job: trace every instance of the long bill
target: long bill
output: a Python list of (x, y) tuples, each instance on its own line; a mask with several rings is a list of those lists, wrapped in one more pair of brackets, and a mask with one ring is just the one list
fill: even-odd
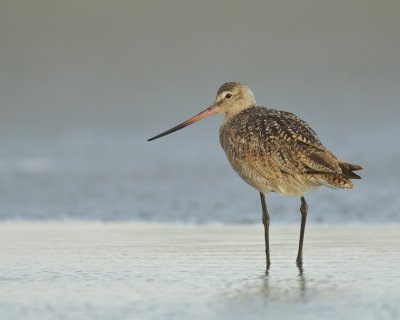
[(174, 127), (151, 138), (146, 141), (151, 141), (159, 138), (179, 130), (209, 116), (216, 113), (216, 107), (217, 106), (213, 105), (203, 111), (193, 117)]

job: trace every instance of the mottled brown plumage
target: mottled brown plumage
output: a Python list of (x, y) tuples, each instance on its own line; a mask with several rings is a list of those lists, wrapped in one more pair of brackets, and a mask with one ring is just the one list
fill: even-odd
[(335, 188), (352, 188), (353, 185), (349, 178), (360, 178), (351, 170), (359, 170), (360, 166), (343, 162), (321, 144), (315, 132), (302, 120), (292, 113), (258, 106), (254, 106), (245, 109), (223, 123), (220, 129), (220, 141), (229, 161), (236, 172), (248, 183), (263, 193), (270, 192), (276, 192), (287, 195), (302, 195), (310, 189), (323, 185)]
[(232, 167), (245, 181), (259, 191), (262, 205), (262, 220), (264, 225), (265, 241), (266, 264), (268, 269), (270, 265), (269, 236), (269, 216), (264, 195), (269, 192), (277, 192), (284, 195), (295, 195), (301, 197), (301, 224), (300, 237), (297, 258), (297, 264), (301, 269), (303, 254), (303, 243), (308, 207), (304, 195), (308, 190), (322, 186), (326, 186), (334, 188), (352, 188), (354, 184), (349, 180), (361, 178), (353, 172), (363, 168), (359, 165), (343, 162), (322, 145), (313, 129), (304, 121), (295, 115), (289, 112), (257, 106), (253, 92), (247, 85), (235, 82), (229, 82), (222, 85), (218, 90), (214, 104), (202, 112), (186, 121), (150, 139), (153, 140), (181, 129), (212, 114), (221, 113), (225, 115), (223, 123), (220, 128), (220, 142)]

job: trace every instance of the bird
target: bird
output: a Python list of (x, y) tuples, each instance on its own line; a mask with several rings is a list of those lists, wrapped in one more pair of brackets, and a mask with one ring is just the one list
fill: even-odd
[(308, 211), (308, 205), (305, 199), (305, 195), (308, 191), (324, 186), (336, 189), (349, 189), (353, 187), (352, 179), (362, 179), (353, 171), (361, 170), (363, 166), (342, 161), (324, 146), (313, 129), (302, 119), (290, 112), (258, 105), (253, 92), (248, 85), (237, 82), (227, 82), (219, 87), (213, 104), (200, 113), (176, 126), (147, 140), (154, 140), (179, 130), (216, 113), (224, 114), (224, 118), (219, 131), (219, 140), (229, 162), (236, 173), (247, 183), (258, 191), (260, 196), (264, 231), (266, 267), (268, 271), (271, 265), (269, 241), (270, 216), (267, 208), (266, 195), (274, 192), (286, 196), (295, 196), (300, 198), (300, 208), (301, 218), (300, 235), (296, 263), (299, 268), (303, 263), (303, 246), (305, 229)]

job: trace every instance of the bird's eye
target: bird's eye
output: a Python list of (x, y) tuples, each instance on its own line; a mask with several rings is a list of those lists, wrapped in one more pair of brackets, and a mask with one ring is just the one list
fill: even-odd
[(226, 94), (225, 98), (230, 99), (232, 96), (232, 94), (228, 94), (230, 93)]

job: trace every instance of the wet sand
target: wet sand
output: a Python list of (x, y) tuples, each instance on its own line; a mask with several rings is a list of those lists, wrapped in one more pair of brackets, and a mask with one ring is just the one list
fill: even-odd
[(59, 222), (1, 222), (0, 228), (0, 314), (2, 319), (265, 319), (399, 319), (400, 315), (400, 235), (400, 225), (370, 226), (331, 226), (309, 225), (306, 232), (304, 269), (300, 270), (295, 266), (298, 232), (298, 225), (271, 225), (271, 250), (272, 266), (267, 274), (264, 269), (262, 225), (156, 225), (131, 223)]

